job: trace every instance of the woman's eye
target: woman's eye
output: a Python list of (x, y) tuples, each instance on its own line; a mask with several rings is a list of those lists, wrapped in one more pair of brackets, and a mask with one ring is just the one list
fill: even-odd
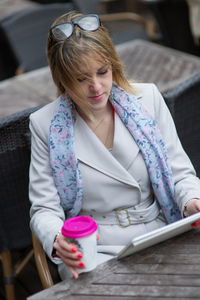
[(99, 75), (103, 75), (107, 73), (108, 71), (109, 70), (105, 69), (98, 72)]
[(82, 82), (86, 80), (86, 78), (85, 77), (81, 77), (76, 79), (80, 82)]

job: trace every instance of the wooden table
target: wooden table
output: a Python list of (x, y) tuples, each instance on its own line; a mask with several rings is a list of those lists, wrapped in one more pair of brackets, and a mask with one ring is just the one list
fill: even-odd
[[(173, 88), (196, 73), (200, 72), (200, 58), (178, 51), (149, 42), (141, 40), (134, 40), (117, 46), (116, 49), (125, 67), (125, 72), (128, 78), (136, 81), (147, 82), (152, 82), (156, 84), (162, 93)], [(0, 118), (4, 117), (21, 110), (50, 102), (56, 98), (56, 89), (51, 77), (50, 71), (48, 67), (40, 69), (0, 82)]]
[(161, 92), (164, 92), (172, 89), (182, 82), (189, 78), (191, 76), (199, 72), (200, 72), (200, 58), (196, 56), (192, 55), (176, 50), (143, 40), (134, 40), (117, 46), (117, 50), (121, 59), (125, 66), (125, 72), (128, 78), (138, 81), (145, 82), (151, 82), (156, 83)]
[(121, 260), (113, 259), (99, 266), (91, 272), (80, 275), (79, 280), (70, 279), (59, 283), (50, 288), (28, 297), (28, 300), (43, 300), (47, 299), (62, 300), (127, 300), (135, 299), (142, 300), (165, 300), (174, 299), (178, 300), (191, 299), (200, 299), (200, 231), (196, 229), (192, 229), (191, 231), (141, 251)]
[(13, 113), (32, 107), (48, 103), (56, 99), (56, 88), (52, 80), (51, 74), (49, 68), (45, 67), (28, 73), (23, 74), (7, 80), (0, 82), (0, 118), (5, 117)]

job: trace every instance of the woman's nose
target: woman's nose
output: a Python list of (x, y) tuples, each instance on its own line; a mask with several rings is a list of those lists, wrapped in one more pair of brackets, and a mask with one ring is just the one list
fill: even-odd
[(97, 78), (92, 78), (91, 82), (90, 83), (90, 89), (94, 91), (98, 91), (100, 89), (101, 85), (100, 80)]

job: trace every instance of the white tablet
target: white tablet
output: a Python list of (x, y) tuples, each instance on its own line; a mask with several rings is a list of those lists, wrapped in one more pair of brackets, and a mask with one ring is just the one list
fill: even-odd
[(183, 219), (182, 219), (171, 224), (167, 225), (155, 230), (135, 238), (131, 241), (118, 253), (117, 258), (119, 259), (132, 254), (146, 248), (166, 240), (173, 237), (181, 234), (192, 229), (192, 223), (196, 222), (196, 221), (200, 220), (200, 212)]

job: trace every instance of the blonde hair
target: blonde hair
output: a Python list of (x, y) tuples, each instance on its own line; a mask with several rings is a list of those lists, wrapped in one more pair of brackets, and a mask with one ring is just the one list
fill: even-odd
[[(122, 88), (128, 92), (132, 93), (134, 92), (129, 82), (124, 75), (123, 65), (118, 56), (114, 46), (109, 36), (107, 31), (102, 24), (97, 31), (86, 31), (81, 29), (77, 26), (74, 27), (74, 31), (70, 38), (55, 40), (50, 32), (48, 36), (47, 45), (47, 55), (53, 79), (57, 87), (58, 95), (66, 92), (71, 99), (86, 112), (88, 111), (88, 107), (85, 101), (82, 101), (81, 92), (81, 85), (77, 78), (77, 72), (80, 66), (87, 66), (88, 58), (92, 57), (111, 66), (112, 70), (113, 81)], [(72, 11), (61, 16), (55, 20), (52, 26), (65, 22), (71, 22), (84, 15), (73, 11)]]

